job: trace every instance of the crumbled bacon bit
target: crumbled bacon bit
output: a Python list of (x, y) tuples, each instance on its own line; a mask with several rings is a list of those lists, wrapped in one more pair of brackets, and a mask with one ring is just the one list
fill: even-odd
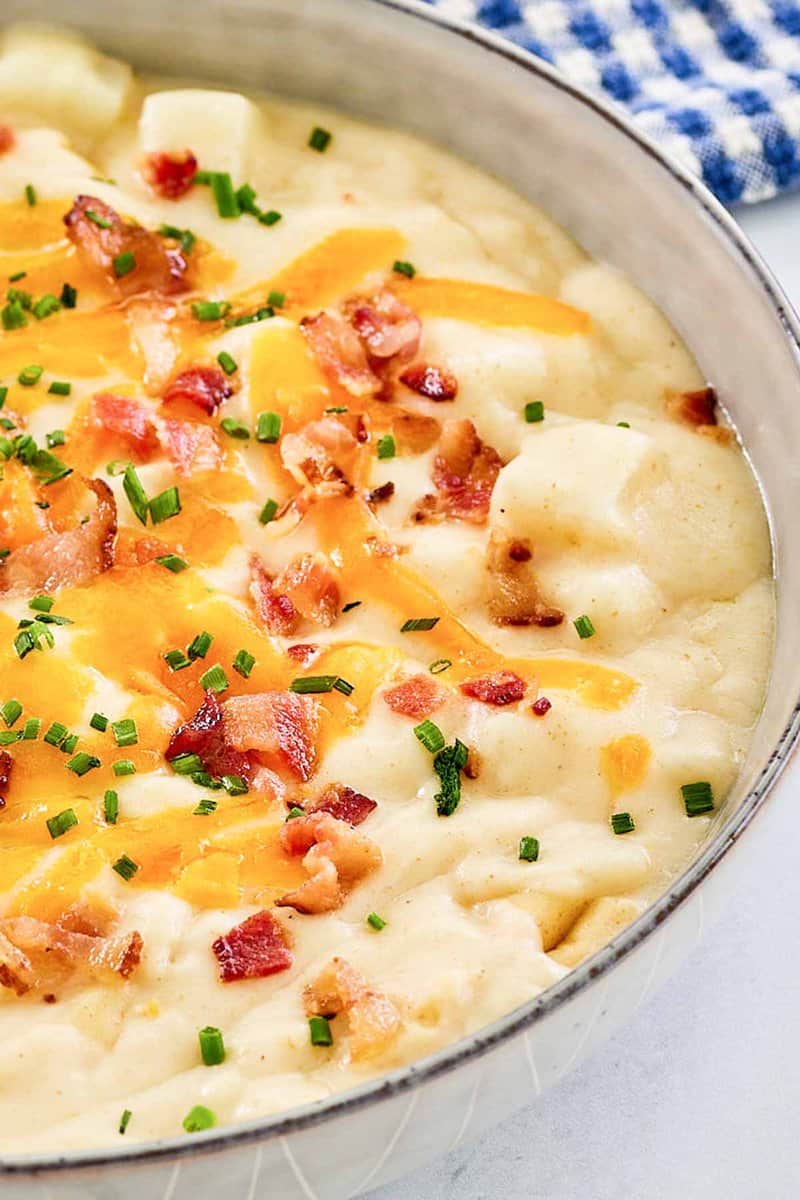
[(14, 763), (11, 754), (6, 750), (0, 748), (0, 808), (5, 806), (8, 788), (10, 783), (10, 779)]
[(35, 987), (45, 987), (66, 970), (80, 969), (92, 975), (116, 974), (124, 979), (129, 978), (141, 961), (143, 941), (139, 932), (108, 937), (71, 931), (58, 924), (50, 924), (26, 915), (0, 920), (0, 983), (21, 995)]
[(142, 167), (142, 174), (145, 181), (159, 196), (169, 199), (177, 199), (184, 195), (192, 186), (198, 167), (197, 159), (191, 151), (187, 150), (178, 156), (162, 152), (154, 152), (147, 155)]
[(384, 503), (391, 499), (395, 492), (395, 485), (391, 480), (365, 493), (365, 501), (373, 508), (379, 504)]
[(117, 528), (117, 514), (114, 496), (107, 484), (99, 479), (85, 479), (86, 486), (97, 498), (96, 508), (87, 521), (68, 531), (50, 533), (12, 552), (0, 569), (0, 595), (33, 595), (40, 592), (51, 593), (62, 587), (83, 585), (110, 568), (114, 563)]
[(418, 721), (425, 718), (442, 706), (448, 693), (428, 674), (419, 673), (409, 678), (384, 692), (383, 699), (393, 711)]
[(272, 579), (255, 556), (251, 559), (251, 591), (260, 620), (269, 633), (287, 636), (294, 632), (301, 617), (324, 627), (332, 627), (339, 615), (341, 599), (337, 580), (327, 560), (321, 555), (304, 554), (291, 561), (276, 578)]
[(275, 691), (231, 697), (222, 705), (225, 737), (228, 745), (239, 751), (251, 751), (274, 756), (298, 778), (306, 782), (315, 771), (317, 759), (316, 742), (320, 718), (318, 702), (311, 696), (288, 692)]
[(13, 149), (16, 141), (13, 129), (8, 124), (0, 124), (0, 155), (7, 153)]
[(352, 490), (349, 478), (355, 463), (359, 443), (357, 438), (344, 423), (332, 417), (327, 417), (317, 421), (311, 422), (297, 432), (287, 434), (281, 439), (280, 452), (283, 464), (296, 480), (304, 486), (308, 485), (318, 494), (349, 494)]
[(489, 705), (500, 707), (516, 703), (522, 699), (527, 689), (527, 683), (512, 671), (499, 671), (491, 674), (466, 681), (460, 685), (460, 690), (467, 696)]
[[(128, 297), (143, 292), (173, 293), (185, 289), (186, 260), (179, 248), (170, 248), (161, 237), (139, 225), (124, 222), (113, 208), (96, 197), (79, 195), (64, 220), (69, 238), (104, 274), (120, 295)], [(122, 253), (132, 253), (136, 265), (127, 273), (118, 277), (114, 269), (114, 262)]]
[(438, 494), (423, 497), (412, 516), (418, 523), (433, 518), (447, 516), (477, 524), (483, 524), (487, 519), (493, 487), (502, 464), (500, 457), (495, 450), (481, 441), (472, 422), (468, 419), (446, 421), (433, 469), (433, 480)]
[(257, 556), (253, 555), (250, 560), (250, 592), (258, 618), (268, 633), (277, 636), (288, 636), (295, 632), (300, 620), (300, 616), (288, 596), (280, 594), (275, 588), (272, 579)]
[(531, 705), (531, 712), (538, 717), (542, 717), (545, 716), (552, 706), (551, 702), (547, 697), (541, 696)]
[(290, 949), (287, 930), (271, 912), (262, 909), (212, 942), (212, 950), (218, 962), (219, 979), (224, 983), (253, 978), (264, 978), (288, 969), (292, 965), (293, 957)]
[(540, 595), (535, 578), (528, 565), (534, 555), (527, 541), (518, 539), (506, 540), (491, 536), (487, 551), (488, 593), (488, 608), (491, 621), (500, 626), (529, 626), (552, 627), (563, 623), (564, 614), (561, 610), (545, 604)]
[(327, 812), (319, 811), (288, 821), (281, 829), (280, 838), (284, 851), (291, 856), (303, 855), (303, 866), (310, 878), (296, 890), (275, 901), (278, 906), (293, 907), (299, 912), (313, 914), (330, 911), (340, 906), (350, 888), (382, 863), (382, 855), (378, 846), (345, 821), (337, 819)]
[(295, 662), (303, 666), (309, 666), (321, 652), (321, 647), (317, 645), (309, 643), (304, 644), (300, 643), (287, 647), (286, 653)]
[(110, 393), (100, 393), (93, 397), (91, 404), (91, 415), (93, 420), (105, 430), (124, 442), (132, 455), (140, 461), (147, 461), (160, 446), (155, 426), (150, 419), (146, 408), (136, 400)]
[(406, 368), (400, 375), (400, 382), (416, 393), (436, 402), (450, 401), (455, 399), (458, 391), (458, 385), (456, 377), (450, 371), (432, 364), (418, 363)]
[(300, 327), (325, 374), (353, 396), (362, 397), (375, 394), (380, 390), (381, 382), (370, 366), (366, 353), (356, 332), (339, 313), (321, 312), (313, 316), (304, 317), (300, 323)]
[(183, 754), (197, 754), (207, 772), (217, 776), (227, 774), (238, 775), (248, 781), (252, 778), (254, 765), (250, 755), (242, 752), (246, 747), (236, 747), (226, 736), (228, 731), (224, 722), (222, 707), (215, 693), (209, 689), (200, 707), (190, 720), (182, 725), (172, 734), (164, 756), (169, 761)]
[(218, 469), (223, 460), (223, 451), (215, 429), (200, 422), (178, 420), (170, 418), (165, 421), (165, 447), (169, 458), (180, 475), (191, 475), (203, 471)]
[(377, 802), (345, 785), (335, 783), (328, 785), (313, 806), (306, 809), (306, 813), (326, 812), (335, 818), (354, 826), (360, 825), (377, 807)]
[(182, 371), (171, 381), (163, 395), (164, 404), (181, 402), (193, 405), (210, 417), (222, 403), (233, 395), (234, 389), (228, 377), (218, 368), (210, 366), (193, 366)]
[(304, 996), (305, 1011), (308, 1016), (318, 1015), (333, 1016), (346, 1014), (350, 1035), (350, 1051), (353, 1059), (365, 1059), (381, 1052), (400, 1029), (401, 1019), (396, 1005), (384, 994), (370, 986), (364, 977), (342, 958), (334, 957), (312, 984), (305, 989)]
[(711, 385), (701, 389), (670, 395), (667, 401), (667, 407), (670, 414), (683, 422), (693, 426), (717, 425), (716, 411), (717, 399), (715, 390)]
[(390, 292), (384, 289), (369, 297), (354, 297), (345, 303), (345, 312), (362, 343), (369, 358), (384, 361), (394, 357), (408, 361), (418, 350), (421, 334), (421, 321), (415, 312), (400, 301)]

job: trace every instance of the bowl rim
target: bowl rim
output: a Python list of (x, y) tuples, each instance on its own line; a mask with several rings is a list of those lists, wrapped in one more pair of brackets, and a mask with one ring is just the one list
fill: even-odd
[[(130, 1148), (107, 1148), (0, 1157), (0, 1178), (75, 1173), (113, 1167), (123, 1168), (209, 1155), (290, 1135), (410, 1091), (469, 1062), (529, 1028), (578, 995), (639, 947), (687, 900), (745, 832), (789, 762), (800, 732), (800, 699), (798, 695), (787, 722), (753, 784), (735, 812), (694, 861), (632, 923), (597, 952), (544, 991), (489, 1024), (435, 1052), (356, 1087), (289, 1110), (228, 1125), (188, 1138), (184, 1135), (128, 1144)], [(701, 181), (639, 129), (616, 106), (570, 82), (552, 66), (498, 34), (430, 7), (428, 0), (368, 0), (373, 4), (434, 26), (506, 60), (570, 96), (634, 143), (694, 199), (729, 245), (740, 265), (762, 286), (800, 370), (800, 321), (769, 268), (730, 214)]]

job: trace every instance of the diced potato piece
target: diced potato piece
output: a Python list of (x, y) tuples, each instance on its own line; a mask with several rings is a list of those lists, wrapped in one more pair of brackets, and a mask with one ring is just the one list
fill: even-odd
[(74, 136), (90, 139), (105, 133), (119, 117), (131, 84), (132, 72), (129, 66), (99, 53), (79, 39), (62, 33), (14, 28), (4, 35), (0, 56), (0, 107), (9, 111), (31, 112)]
[(640, 914), (640, 906), (630, 899), (619, 897), (601, 897), (592, 901), (574, 923), (565, 937), (550, 951), (551, 957), (565, 967), (573, 968), (609, 941)]
[(238, 93), (201, 89), (182, 89), (154, 93), (147, 96), (143, 104), (139, 122), (139, 143), (144, 154), (155, 152), (179, 153), (191, 149), (203, 169), (229, 172), (236, 184), (243, 182), (260, 120), (258, 111), (253, 103)]

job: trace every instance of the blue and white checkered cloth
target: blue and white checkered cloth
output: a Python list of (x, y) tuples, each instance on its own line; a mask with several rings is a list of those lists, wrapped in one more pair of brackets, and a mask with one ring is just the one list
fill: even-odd
[(477, 23), (507, 37), (555, 66), (570, 80), (622, 105), (646, 133), (697, 173), (724, 203), (755, 202), (800, 185), (800, 3), (788, 0), (452, 0), (426, 0), (448, 15)]

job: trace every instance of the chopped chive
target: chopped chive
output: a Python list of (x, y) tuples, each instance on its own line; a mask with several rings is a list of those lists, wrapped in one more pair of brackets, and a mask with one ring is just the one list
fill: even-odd
[(268, 293), (267, 300), (267, 304), (274, 308), (281, 308), (285, 306), (286, 302), (286, 292), (276, 290), (272, 290)]
[(90, 727), (104, 733), (108, 729), (109, 719), (100, 713), (94, 712), (89, 723)]
[(221, 780), (222, 786), (227, 793), (232, 796), (239, 796), (247, 793), (249, 789), (244, 779), (238, 775), (227, 774), (221, 776)]
[(111, 727), (117, 747), (126, 747), (138, 743), (138, 733), (135, 720), (131, 718), (124, 718), (111, 723)]
[(319, 152), (324, 152), (330, 143), (333, 135), (327, 130), (316, 125), (311, 132), (308, 141), (308, 146)]
[(630, 423), (626, 421), (617, 421), (617, 427), (626, 428), (631, 428)]
[(574, 619), (573, 623), (578, 635), (582, 639), (587, 639), (593, 636), (596, 631), (592, 622), (586, 614)]
[(32, 364), (25, 367), (21, 370), (17, 378), (18, 382), (23, 386), (28, 387), (35, 385), (41, 377), (43, 370), (42, 366)]
[(269, 210), (262, 213), (258, 218), (259, 222), (267, 226), (271, 226), (278, 222), (282, 219), (282, 214), (275, 210)]
[[(0, 410), (3, 407), (7, 398), (8, 390), (8, 386), (2, 386), (0, 389)], [(9, 427), (13, 428), (13, 424)]]
[(234, 438), (242, 440), (246, 440), (250, 438), (250, 430), (243, 424), (233, 417), (228, 416), (221, 420), (220, 426), (225, 433)]
[(22, 739), (22, 732), (13, 730), (0, 730), (0, 746), (11, 745)]
[(265, 503), (259, 514), (259, 522), (264, 525), (269, 523), (274, 519), (279, 507), (277, 502), (273, 499), (268, 499)]
[(329, 1021), (325, 1016), (311, 1016), (308, 1021), (309, 1027), (310, 1041), (313, 1046), (317, 1046), (328, 1047), (333, 1045), (333, 1037)]
[(379, 437), (377, 444), (377, 455), (378, 459), (390, 459), (396, 456), (396, 445), (394, 437), (390, 433)]
[(7, 331), (24, 327), (27, 325), (27, 318), (23, 307), (19, 300), (15, 300), (9, 301), (0, 312), (0, 316), (4, 329)]
[(367, 916), (366, 921), (374, 930), (379, 931), (383, 930), (388, 923), (376, 913), (372, 912)]
[(127, 855), (123, 853), (112, 865), (112, 869), (126, 881), (130, 881), (139, 869), (139, 865)]
[(206, 631), (201, 631), (192, 641), (187, 648), (187, 656), (192, 660), (205, 657), (213, 641), (212, 635)]
[(128, 250), (116, 256), (113, 260), (113, 269), (116, 278), (121, 278), (132, 272), (136, 266), (136, 260), (134, 254)]
[(429, 669), (430, 673), (437, 674), (444, 672), (452, 666), (452, 660), (442, 658), (436, 660), (430, 664)]
[(230, 310), (230, 302), (226, 301), (199, 301), (192, 304), (191, 309), (193, 315), (197, 320), (207, 322), (220, 320), (225, 317)]
[(413, 278), (416, 273), (416, 268), (410, 262), (402, 260), (395, 260), (392, 267), (394, 273), (403, 275), (409, 278)]
[(519, 846), (518, 856), (521, 861), (534, 862), (538, 860), (539, 854), (539, 843), (538, 839), (532, 836), (523, 836), (520, 841)]
[(4, 560), (9, 557), (10, 553), (11, 553), (10, 548), (6, 547), (2, 547), (0, 550), (0, 561)]
[(226, 172), (213, 172), (211, 179), (211, 189), (217, 208), (218, 215), (224, 219), (236, 218), (240, 216), (240, 208), (230, 174)]
[(208, 1026), (199, 1031), (198, 1037), (202, 1061), (207, 1066), (214, 1066), (224, 1062), (226, 1055), (222, 1033), (219, 1028)]
[(173, 239), (179, 242), (182, 252), (188, 256), (193, 248), (196, 240), (195, 234), (190, 229), (182, 229), (178, 227), (166, 224), (162, 224), (157, 231), (161, 236)]
[(216, 799), (209, 797), (203, 797), (193, 811), (193, 815), (210, 815), (217, 810), (218, 803)]
[(36, 612), (45, 613), (49, 613), (53, 607), (55, 602), (53, 597), (45, 595), (37, 595), (29, 601), (28, 607)]
[(121, 1135), (124, 1135), (130, 1122), (132, 1115), (131, 1110), (125, 1109), (122, 1114), (120, 1120), (118, 1130)]
[(236, 199), (241, 211), (246, 212), (251, 215), (258, 216), (261, 210), (256, 202), (257, 194), (250, 184), (246, 183), (239, 187), (236, 193)]
[(53, 448), (57, 446), (61, 446), (65, 444), (66, 440), (65, 434), (63, 430), (58, 429), (48, 432), (46, 435), (46, 441), (48, 448)]
[(273, 308), (269, 306), (264, 306), (252, 313), (246, 313), (233, 318), (228, 318), (225, 322), (225, 327), (228, 328), (240, 327), (260, 322), (260, 321), (274, 317), (275, 313)]
[(325, 414), (341, 414), (345, 413), (349, 411), (348, 406), (341, 405), (337, 405), (328, 407), (324, 410)]
[(147, 524), (148, 504), (147, 496), (134, 466), (128, 463), (124, 471), (123, 488), (134, 514), (143, 525)]
[(136, 768), (134, 763), (130, 760), (119, 760), (112, 764), (112, 770), (115, 776), (120, 777), (131, 775), (136, 773)]
[(52, 839), (54, 840), (65, 834), (68, 830), (79, 824), (78, 819), (73, 808), (68, 808), (50, 818), (46, 821), (46, 825)]
[(32, 310), (34, 317), (38, 320), (43, 320), (60, 310), (61, 304), (58, 298), (54, 294), (47, 293), (38, 299), (33, 305)]
[(524, 411), (525, 421), (528, 423), (537, 423), (544, 420), (544, 405), (542, 401), (533, 401), (526, 403)]
[(289, 684), (289, 690), (301, 694), (316, 694), (325, 693), (336, 690), (349, 697), (355, 686), (338, 676), (332, 675), (330, 676), (312, 676), (296, 678)]
[(160, 556), (155, 559), (157, 563), (173, 573), (179, 573), (188, 568), (188, 563), (183, 559), (177, 555), (173, 554)]
[(263, 412), (258, 414), (256, 430), (256, 437), (259, 442), (266, 443), (276, 443), (279, 439), (281, 428), (281, 417), (276, 412)]
[(116, 477), (123, 474), (129, 464), (124, 460), (113, 460), (106, 464), (106, 473), (111, 477)]
[(17, 698), (11, 698), (0, 707), (0, 714), (8, 728), (12, 727), (22, 714), (23, 707)]
[(243, 677), (248, 679), (256, 661), (255, 657), (246, 650), (242, 649), (237, 652), (232, 664), (233, 669)]
[(427, 719), (413, 728), (413, 733), (425, 748), (432, 753), (437, 753), (444, 748), (446, 742), (441, 730), (431, 721)]
[(199, 786), (215, 790), (222, 790), (222, 784), (219, 779), (204, 771), (192, 773), (191, 778), (192, 782)]
[(8, 277), (9, 282), (13, 283), (19, 281), (27, 276), (27, 273), (24, 269)]
[(215, 664), (201, 675), (199, 680), (200, 684), (204, 689), (213, 691), (218, 694), (227, 689), (229, 685), (229, 681), (221, 665)]
[(152, 522), (155, 525), (163, 522), (181, 513), (181, 505), (178, 487), (173, 485), (151, 499), (148, 506)]
[(401, 627), (400, 632), (429, 631), (435, 627), (440, 618), (434, 617), (432, 618), (419, 618), (406, 620)]
[(201, 169), (196, 171), (193, 181), (195, 184), (204, 185), (210, 185), (213, 177), (213, 172)]
[(635, 823), (630, 813), (626, 811), (612, 814), (610, 820), (612, 829), (615, 834), (620, 835), (632, 832), (635, 828)]
[(65, 737), (59, 748), (63, 754), (73, 754), (77, 746), (79, 738), (77, 734), (73, 733)]
[(222, 350), (217, 356), (217, 361), (227, 375), (233, 375), (238, 369), (238, 365), (234, 358), (226, 351)]
[(66, 726), (58, 722), (53, 722), (44, 735), (44, 741), (49, 744), (58, 747), (67, 735), (68, 731)]
[(37, 196), (36, 191), (33, 185), (29, 183), (25, 187), (24, 192), (27, 203), (31, 207), (35, 206), (37, 202)]
[(447, 746), (436, 754), (433, 761), (434, 769), (439, 777), (442, 790), (434, 795), (438, 816), (451, 816), (461, 801), (461, 781), (460, 774), (467, 762), (468, 754), (467, 747), (456, 738), (452, 746)]
[(25, 722), (22, 731), (22, 740), (36, 740), (40, 731), (42, 722), (40, 718), (28, 718)]
[(216, 1116), (210, 1109), (202, 1105), (195, 1105), (183, 1119), (183, 1129), (188, 1133), (194, 1133), (204, 1131), (213, 1127), (216, 1125)]
[(110, 789), (105, 791), (103, 804), (104, 818), (108, 824), (116, 824), (118, 819), (119, 811), (119, 799), (116, 791)]
[(67, 768), (80, 777), (101, 765), (101, 760), (96, 756), (83, 752), (79, 752), (66, 763)]
[(344, 605), (341, 611), (344, 614), (354, 609), (362, 604), (363, 602), (359, 600), (351, 601)]
[(199, 756), (193, 753), (183, 753), (170, 760), (170, 764), (175, 772), (182, 775), (189, 775), (194, 773), (203, 769), (203, 764)]
[(286, 821), (297, 819), (306, 815), (304, 809), (295, 805), (289, 809), (286, 817)]
[(75, 309), (77, 301), (77, 289), (65, 281), (60, 294), (60, 302), (64, 308)]
[(105, 229), (110, 229), (112, 225), (111, 221), (101, 216), (93, 210), (86, 208), (85, 213), (87, 218), (100, 228)]
[(687, 817), (694, 817), (712, 811), (714, 807), (713, 791), (711, 785), (708, 781), (701, 781), (680, 786), (684, 802)]
[(172, 672), (184, 669), (191, 665), (191, 660), (179, 649), (173, 649), (164, 653), (163, 657)]

